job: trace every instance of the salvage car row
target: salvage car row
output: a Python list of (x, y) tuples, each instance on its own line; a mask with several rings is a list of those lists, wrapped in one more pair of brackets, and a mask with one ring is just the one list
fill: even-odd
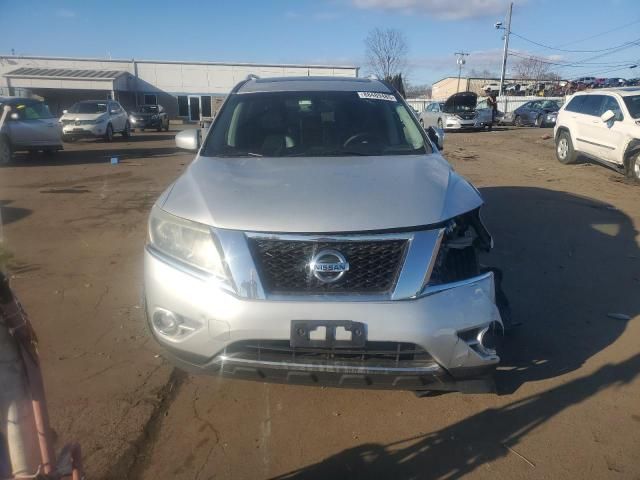
[(8, 163), (15, 151), (44, 152), (50, 155), (63, 148), (63, 142), (71, 142), (83, 138), (99, 138), (111, 143), (116, 133), (127, 139), (134, 130), (153, 129), (159, 131), (169, 131), (169, 116), (161, 105), (142, 105), (135, 108), (130, 114), (115, 100), (92, 100), (77, 102), (58, 119), (51, 113), (46, 103), (37, 99), (14, 97), (0, 97), (0, 113), (6, 117), (0, 135), (0, 165)]

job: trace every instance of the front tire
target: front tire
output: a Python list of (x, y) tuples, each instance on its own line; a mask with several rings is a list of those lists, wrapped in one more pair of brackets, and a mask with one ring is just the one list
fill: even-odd
[(516, 115), (515, 119), (514, 120), (514, 126), (518, 127), (522, 127), (523, 126), (521, 118), (519, 115)]
[(576, 163), (577, 155), (573, 147), (570, 135), (568, 131), (561, 131), (556, 140), (556, 156), (559, 162), (566, 165)]
[(9, 164), (12, 158), (12, 154), (11, 147), (7, 138), (3, 137), (0, 137), (0, 165), (5, 165)]
[(129, 138), (131, 135), (131, 130), (130, 123), (128, 122), (126, 122), (124, 130), (123, 129), (122, 134), (123, 138)]
[(168, 117), (166, 123), (164, 130), (166, 131), (164, 132), (168, 132), (169, 130), (169, 122), (170, 124)]
[(542, 115), (538, 115), (536, 118), (535, 122), (535, 126), (539, 128), (543, 128), (544, 127), (544, 123)]
[(111, 124), (108, 124), (106, 131), (104, 135), (104, 140), (107, 142), (112, 142), (113, 140), (113, 128)]
[(640, 150), (637, 150), (630, 155), (627, 160), (625, 166), (625, 173), (627, 177), (633, 179), (637, 182), (640, 182)]
[(437, 123), (437, 127), (440, 129), (443, 129), (443, 123), (442, 119), (438, 119)]

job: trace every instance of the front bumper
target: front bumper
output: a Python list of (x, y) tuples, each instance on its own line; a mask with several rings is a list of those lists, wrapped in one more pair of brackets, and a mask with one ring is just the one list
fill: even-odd
[(138, 119), (130, 118), (130, 122), (131, 128), (157, 128), (162, 126), (162, 119)]
[(475, 129), (482, 128), (483, 124), (476, 119), (464, 119), (448, 117), (445, 120), (444, 129), (449, 130), (462, 130)]
[[(477, 392), (490, 390), (491, 383), (488, 379), (500, 360), (495, 352), (484, 348), (471, 336), (463, 334), (502, 324), (495, 304), (493, 274), (487, 273), (466, 281), (437, 287), (412, 300), (382, 301), (343, 301), (331, 299), (297, 301), (253, 300), (238, 298), (208, 281), (174, 267), (147, 249), (145, 253), (145, 303), (148, 323), (155, 339), (165, 348), (166, 356), (179, 367), (192, 372), (226, 375), (265, 381), (352, 387), (388, 388), (410, 390), (456, 390)], [(294, 357), (289, 360), (240, 357), (227, 354), (234, 346), (247, 341), (290, 341), (292, 320), (349, 320), (365, 324), (368, 342), (402, 342), (416, 345), (428, 353), (429, 360), (414, 363), (379, 364), (356, 361), (306, 362)], [(158, 309), (166, 309), (187, 320), (192, 330), (177, 339), (158, 333), (148, 318)]]
[(67, 136), (78, 137), (100, 137), (105, 135), (107, 126), (107, 123), (103, 123), (101, 124), (95, 124), (75, 125), (73, 124), (63, 125), (62, 131), (63, 135)]

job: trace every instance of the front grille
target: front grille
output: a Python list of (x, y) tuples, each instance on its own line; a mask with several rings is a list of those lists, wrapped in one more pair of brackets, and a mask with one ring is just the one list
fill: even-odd
[(476, 115), (475, 112), (462, 112), (457, 114), (459, 117), (465, 120), (470, 120), (474, 119)]
[(380, 367), (414, 367), (425, 366), (433, 363), (433, 359), (426, 351), (416, 344), (401, 342), (389, 342), (369, 341), (363, 349), (327, 348), (292, 348), (288, 340), (256, 340), (236, 342), (227, 347), (223, 353), (226, 358), (268, 362), (277, 362), (316, 365), (338, 365)]
[[(249, 243), (265, 289), (268, 293), (292, 293), (296, 294), (343, 293), (379, 294), (390, 292), (395, 285), (404, 257), (407, 244), (406, 239), (326, 242), (250, 238)], [(314, 276), (308, 266), (313, 256), (323, 249), (337, 250), (344, 256), (349, 264), (349, 268), (340, 279), (332, 283), (323, 283)]]

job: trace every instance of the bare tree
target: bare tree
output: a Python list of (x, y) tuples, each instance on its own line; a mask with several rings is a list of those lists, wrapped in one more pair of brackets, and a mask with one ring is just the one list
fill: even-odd
[(559, 76), (552, 71), (551, 64), (537, 57), (530, 57), (526, 58), (523, 58), (513, 66), (513, 70), (518, 78), (534, 80), (551, 80), (556, 78)]
[(406, 73), (408, 47), (404, 35), (401, 31), (394, 29), (387, 29), (375, 28), (369, 32), (365, 40), (366, 54), (366, 62), (370, 71), (381, 79), (390, 79), (395, 76)]
[(412, 98), (416, 98), (420, 97), (425, 98), (431, 98), (432, 92), (432, 88), (430, 84), (414, 85), (410, 84), (406, 86), (406, 92), (408, 97)]

